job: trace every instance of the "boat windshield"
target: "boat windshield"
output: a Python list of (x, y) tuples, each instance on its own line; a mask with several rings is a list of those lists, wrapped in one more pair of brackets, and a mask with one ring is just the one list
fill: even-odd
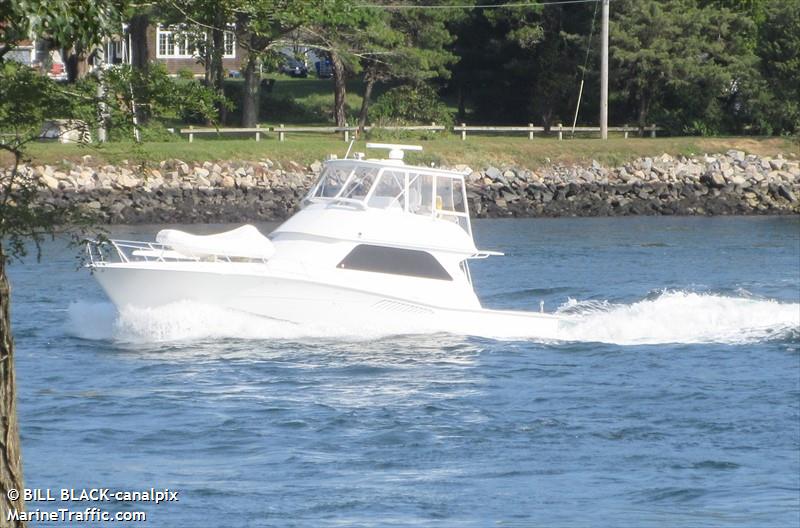
[(328, 164), (319, 180), (307, 198), (311, 200), (320, 199), (359, 205), (363, 207), (388, 210), (443, 219), (458, 223), (466, 232), (471, 234), (464, 181), (460, 174), (450, 174), (442, 171), (428, 172), (417, 167), (393, 166), (339, 161)]

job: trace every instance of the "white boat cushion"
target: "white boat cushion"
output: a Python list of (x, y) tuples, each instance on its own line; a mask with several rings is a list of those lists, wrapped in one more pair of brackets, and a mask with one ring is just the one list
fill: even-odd
[(192, 257), (222, 256), (238, 258), (267, 259), (274, 255), (275, 249), (271, 241), (252, 225), (245, 225), (233, 230), (217, 234), (201, 236), (188, 233), (179, 230), (167, 229), (159, 231), (156, 237), (156, 241), (184, 255)]

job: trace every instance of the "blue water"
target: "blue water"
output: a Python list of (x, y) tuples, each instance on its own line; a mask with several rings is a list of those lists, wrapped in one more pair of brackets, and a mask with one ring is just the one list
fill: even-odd
[[(507, 341), (448, 335), (375, 337), (319, 336), (197, 307), (152, 314), (117, 315), (87, 272), (76, 271), (75, 252), (60, 239), (46, 244), (42, 263), (11, 266), (25, 483), (30, 488), (108, 487), (121, 490), (168, 488), (180, 491), (180, 502), (163, 504), (99, 503), (104, 510), (145, 510), (149, 527), (231, 526), (599, 526), (784, 527), (800, 525), (800, 218), (620, 218), (590, 219), (481, 220), (473, 223), (479, 247), (505, 251), (507, 256), (474, 263), (471, 271), (484, 305), (501, 308), (558, 310), (576, 321), (568, 342)], [(115, 236), (152, 237), (160, 225), (114, 228)], [(84, 503), (30, 502), (28, 509), (86, 508)]]

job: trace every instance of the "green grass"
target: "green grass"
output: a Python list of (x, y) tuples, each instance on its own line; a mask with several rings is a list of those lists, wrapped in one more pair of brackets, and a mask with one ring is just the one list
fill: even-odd
[[(734, 148), (761, 155), (796, 157), (800, 155), (797, 139), (740, 137), (699, 138), (693, 137), (625, 139), (613, 137), (606, 142), (596, 139), (579, 139), (559, 141), (551, 138), (538, 138), (530, 141), (525, 137), (498, 137), (470, 135), (464, 143), (456, 134), (432, 139), (398, 138), (389, 141), (423, 145), (423, 153), (409, 155), (409, 161), (416, 163), (457, 164), (462, 163), (478, 168), (488, 165), (515, 165), (533, 169), (553, 163), (569, 164), (589, 162), (594, 159), (608, 165), (616, 165), (641, 156), (655, 156), (665, 153), (673, 155), (687, 155), (722, 152)], [(93, 164), (118, 163), (123, 159), (135, 164), (143, 161), (156, 162), (166, 159), (179, 159), (185, 161), (257, 160), (268, 158), (272, 160), (305, 163), (323, 159), (329, 154), (344, 155), (348, 146), (337, 134), (288, 134), (286, 142), (279, 142), (273, 135), (257, 143), (252, 139), (196, 139), (192, 144), (185, 140), (161, 143), (148, 143), (138, 146), (128, 143), (111, 143), (98, 147), (91, 147), (46, 143), (31, 144), (28, 153), (34, 163), (58, 164), (63, 160), (79, 162), (82, 156), (91, 154)], [(352, 150), (364, 152), (364, 141), (358, 141)], [(12, 160), (7, 156), (0, 158), (3, 166)]]

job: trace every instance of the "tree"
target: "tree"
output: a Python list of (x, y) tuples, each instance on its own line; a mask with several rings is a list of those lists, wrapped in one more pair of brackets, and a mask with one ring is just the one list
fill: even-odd
[(458, 95), (460, 118), (464, 119), (467, 98), (473, 103), (477, 119), (490, 118), (494, 121), (518, 123), (528, 121), (540, 122), (547, 128), (565, 114), (572, 114), (578, 89), (577, 79), (584, 59), (595, 6), (579, 4), (564, 5), (536, 5), (489, 9), (475, 9), (463, 20), (455, 23), (452, 30), (458, 35), (453, 49), (460, 59), (454, 70), (453, 83)]
[(634, 109), (639, 127), (646, 126), (654, 110), (661, 121), (674, 130), (706, 133), (718, 131), (734, 106), (744, 82), (755, 73), (756, 58), (745, 37), (751, 33), (753, 22), (747, 17), (723, 7), (701, 6), (694, 0), (623, 0), (615, 3), (611, 29), (611, 54), (614, 65), (614, 79), (617, 89), (628, 96), (627, 101)]
[(204, 82), (215, 93), (217, 113), (216, 122), (225, 123), (227, 116), (228, 106), (225, 102), (224, 86), (225, 74), (223, 64), (225, 33), (230, 30), (235, 17), (236, 7), (240, 5), (240, 0), (159, 0), (158, 7), (161, 12), (160, 21), (168, 25), (175, 25), (177, 31), (183, 30), (199, 49), (205, 72)]
[(70, 215), (70, 211), (33, 206), (32, 201), (36, 194), (38, 179), (19, 170), (25, 144), (38, 135), (43, 118), (51, 111), (69, 109), (75, 99), (70, 93), (61, 98), (54, 91), (54, 83), (23, 66), (3, 62), (2, 57), (22, 39), (32, 34), (49, 37), (56, 42), (80, 41), (88, 46), (98, 43), (109, 33), (111, 22), (124, 6), (122, 2), (104, 2), (100, 8), (90, 3), (78, 3), (67, 0), (32, 0), (28, 2), (4, 2), (0, 8), (0, 32), (4, 48), (0, 56), (0, 130), (13, 136), (3, 138), (0, 149), (13, 155), (13, 168), (1, 172), (0, 185), (0, 409), (0, 505), (0, 526), (22, 526), (20, 522), (9, 520), (6, 514), (13, 509), (20, 511), (24, 508), (23, 498), (12, 500), (8, 497), (8, 489), (24, 489), (16, 405), (16, 389), (14, 367), (14, 345), (11, 333), (9, 287), (5, 266), (7, 258), (25, 255), (25, 240), (32, 239), (38, 245), (42, 235), (53, 230), (56, 223)]
[(792, 0), (774, 0), (765, 6), (765, 16), (758, 32), (758, 41), (759, 69), (765, 84), (765, 90), (758, 92), (758, 98), (754, 102), (758, 116), (757, 128), (765, 132), (792, 133), (800, 133), (800, 81), (797, 76), (800, 71), (800, 3)]
[[(22, 497), (12, 500), (7, 496), (10, 489), (24, 490), (16, 401), (16, 390), (14, 366), (14, 347), (10, 319), (10, 289), (5, 267), (9, 259), (22, 258), (26, 255), (27, 243), (32, 240), (37, 251), (44, 236), (53, 234), (58, 227), (68, 225), (86, 225), (91, 219), (84, 210), (38, 203), (37, 197), (42, 184), (40, 175), (22, 166), (27, 145), (39, 137), (43, 120), (55, 117), (68, 118), (74, 129), (91, 129), (101, 117), (96, 110), (101, 101), (90, 82), (65, 86), (39, 74), (30, 68), (12, 61), (3, 61), (0, 56), (0, 130), (4, 131), (0, 143), (0, 152), (4, 160), (11, 156), (11, 167), (0, 169), (0, 410), (0, 527), (25, 525), (8, 517), (10, 510), (22, 511), (25, 507)], [(161, 70), (151, 71), (147, 78), (139, 78), (128, 68), (108, 71), (108, 89), (102, 96), (102, 102), (108, 105), (113, 115), (132, 116), (131, 107), (124, 99), (130, 92), (130, 83), (142, 83), (141, 89), (149, 94), (148, 102), (155, 115), (162, 115), (167, 112), (211, 112), (211, 95), (196, 85), (186, 87), (178, 85)], [(36, 27), (38, 34), (57, 34), (61, 29), (54, 20), (71, 20), (69, 8), (73, 3), (69, 0), (51, 0), (47, 5), (53, 7), (61, 18), (37, 11), (29, 12), (21, 8), (15, 11), (3, 10), (4, 19), (0, 21), (0, 28), (15, 27), (31, 29), (30, 20), (48, 20), (47, 24)], [(107, 26), (108, 19), (82, 19), (80, 28), (92, 34), (71, 33), (91, 45), (96, 45), (105, 36), (116, 30), (116, 25)], [(22, 7), (45, 8), (40, 4), (28, 3)], [(79, 10), (71, 16), (87, 13)]]
[(245, 49), (247, 54), (244, 72), (244, 84), (241, 103), (242, 127), (253, 127), (257, 122), (259, 113), (260, 65), (265, 58), (280, 48), (288, 46), (294, 42), (293, 35), (311, 20), (319, 18), (321, 9), (325, 0), (242, 0), (236, 7), (236, 32), (241, 46)]
[(53, 231), (54, 226), (68, 220), (80, 220), (80, 215), (72, 210), (33, 206), (39, 187), (38, 175), (20, 170), (26, 144), (38, 137), (43, 119), (55, 113), (70, 113), (74, 108), (75, 95), (62, 91), (54, 82), (26, 67), (12, 62), (0, 63), (0, 129), (9, 134), (0, 143), (0, 151), (12, 155), (13, 167), (0, 172), (0, 406), (2, 410), (0, 431), (0, 526), (23, 526), (8, 519), (7, 513), (13, 510), (22, 511), (24, 503), (22, 498), (11, 500), (7, 494), (10, 489), (24, 489), (16, 407), (14, 360), (14, 347), (10, 319), (10, 287), (5, 271), (5, 264), (9, 258), (22, 258), (26, 253), (26, 241), (33, 240), (37, 248), (44, 235)]
[(365, 33), (366, 42), (360, 46), (369, 52), (362, 57), (364, 89), (361, 109), (359, 113), (359, 127), (363, 129), (367, 123), (369, 109), (375, 84), (397, 80), (417, 85), (436, 78), (444, 80), (450, 77), (449, 67), (457, 58), (447, 47), (453, 42), (453, 38), (446, 24), (462, 14), (462, 10), (423, 9), (397, 10), (388, 9), (371, 25), (370, 30)]
[(333, 115), (336, 126), (346, 126), (346, 81), (348, 76), (359, 72), (361, 68), (360, 58), (383, 52), (372, 47), (381, 40), (372, 36), (386, 32), (386, 19), (381, 11), (373, 7), (358, 4), (353, 0), (323, 0), (320, 6), (319, 15), (314, 22), (299, 29), (300, 36), (307, 44), (330, 58), (334, 85), (334, 100)]

